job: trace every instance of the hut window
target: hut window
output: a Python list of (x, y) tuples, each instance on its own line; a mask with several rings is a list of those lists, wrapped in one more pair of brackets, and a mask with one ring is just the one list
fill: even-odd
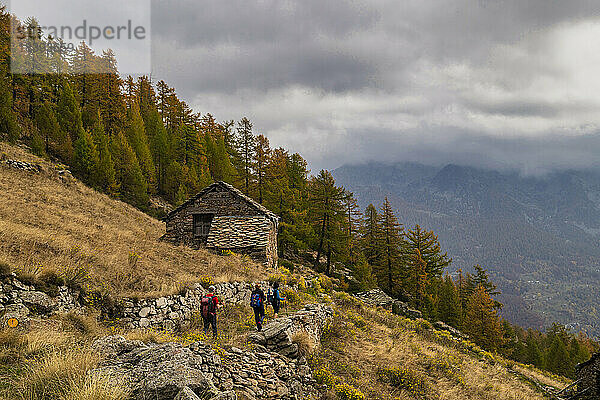
[(213, 218), (213, 214), (194, 214), (194, 236), (208, 236)]

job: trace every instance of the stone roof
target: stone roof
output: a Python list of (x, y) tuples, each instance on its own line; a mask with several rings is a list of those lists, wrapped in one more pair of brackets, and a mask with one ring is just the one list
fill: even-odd
[(208, 237), (206, 243), (208, 247), (228, 249), (250, 247), (254, 246), (261, 247), (266, 247), (268, 243), (268, 234), (271, 224), (269, 219), (265, 216), (220, 216), (213, 219)]
[(270, 211), (265, 207), (244, 194), (239, 190), (233, 186), (223, 181), (219, 181), (210, 185), (172, 211), (162, 219), (167, 222), (179, 211), (193, 203), (197, 199), (219, 187), (220, 187), (229, 191), (245, 201), (258, 211), (274, 222), (278, 222), (279, 218), (276, 214)]

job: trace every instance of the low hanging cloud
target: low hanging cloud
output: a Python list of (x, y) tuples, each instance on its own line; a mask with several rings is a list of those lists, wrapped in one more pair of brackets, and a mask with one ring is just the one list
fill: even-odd
[(368, 2), (303, 0), (226, 0), (215, 2), (191, 0), (154, 0), (152, 13), (153, 49), (153, 80), (164, 79), (198, 112), (211, 113), (221, 120), (250, 117), (257, 133), (267, 134), (273, 146), (282, 146), (305, 155), (313, 170), (370, 160), (401, 161), (407, 160), (442, 164), (448, 162), (496, 168), (516, 168), (528, 173), (541, 173), (553, 169), (597, 167), (596, 154), (600, 149), (600, 13), (598, 1), (500, 0), (373, 0)]

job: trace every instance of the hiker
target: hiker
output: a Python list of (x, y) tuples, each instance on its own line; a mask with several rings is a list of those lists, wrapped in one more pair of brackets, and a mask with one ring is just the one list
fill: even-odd
[(256, 283), (254, 289), (251, 294), (251, 300), (250, 305), (254, 310), (256, 326), (258, 331), (262, 331), (262, 324), (265, 314), (265, 295), (262, 289), (260, 288), (260, 284)]
[(271, 290), (269, 296), (269, 302), (272, 306), (274, 311), (274, 318), (277, 318), (281, 305), (281, 301), (285, 301), (285, 297), (281, 297), (279, 287), (279, 282), (274, 282)]
[(203, 319), (204, 327), (204, 333), (207, 334), (210, 326), (212, 326), (213, 337), (217, 337), (217, 317), (216, 313), (219, 306), (218, 297), (214, 294), (215, 290), (215, 286), (209, 286), (209, 293), (203, 296), (201, 300), (201, 314)]

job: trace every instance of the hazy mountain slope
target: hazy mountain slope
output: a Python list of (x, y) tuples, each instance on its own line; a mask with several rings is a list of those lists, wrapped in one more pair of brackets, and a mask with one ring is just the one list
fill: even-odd
[(555, 173), (542, 177), (523, 177), (515, 173), (504, 173), (454, 165), (435, 167), (404, 163), (391, 166), (375, 163), (361, 165), (344, 166), (334, 171), (337, 182), (354, 192), (363, 208), (370, 203), (379, 205), (384, 196), (388, 196), (400, 219), (407, 226), (420, 225), (437, 233), (443, 246), (454, 259), (453, 269), (467, 269), (476, 263), (484, 264), (504, 292), (503, 301), (507, 304), (503, 313), (514, 322), (533, 326), (554, 321), (582, 326), (597, 334), (600, 330), (600, 314), (596, 312), (597, 296), (592, 287), (600, 282), (600, 246), (597, 235), (600, 231), (600, 174), (587, 171), (568, 171)]

